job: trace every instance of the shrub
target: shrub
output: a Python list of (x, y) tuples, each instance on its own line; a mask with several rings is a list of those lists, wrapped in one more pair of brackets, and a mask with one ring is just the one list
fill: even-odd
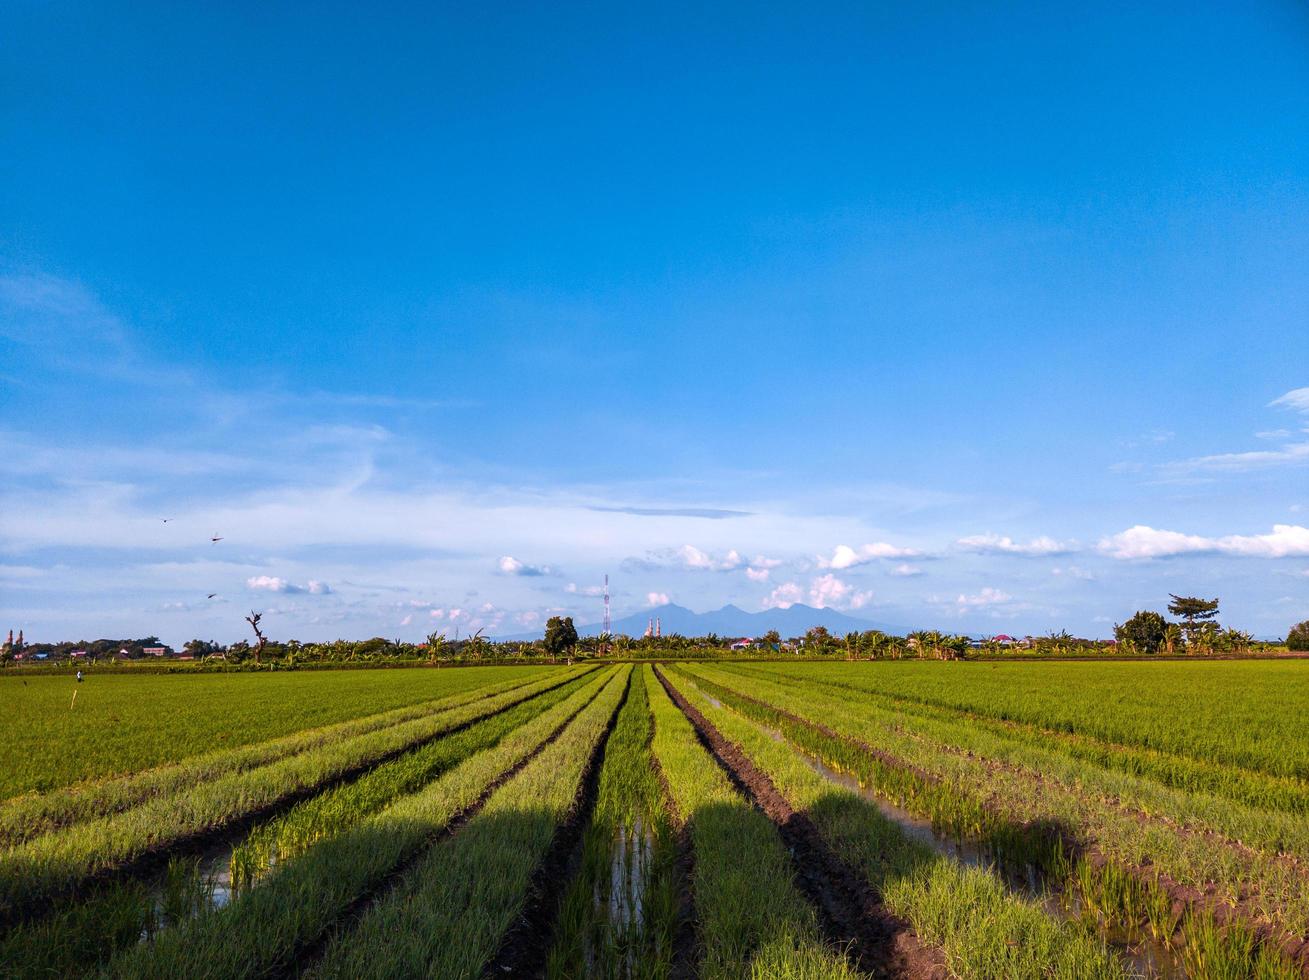
[(1309, 651), (1309, 619), (1292, 627), (1287, 636), (1286, 644), (1289, 650), (1296, 651)]

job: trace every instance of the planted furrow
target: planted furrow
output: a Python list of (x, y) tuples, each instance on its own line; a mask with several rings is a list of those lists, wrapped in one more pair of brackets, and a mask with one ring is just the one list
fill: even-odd
[[(1186, 842), (1164, 827), (1148, 839), (1154, 858), (1140, 862), (1109, 854), (1082, 819), (1094, 802), (1048, 782), (1030, 799), (1053, 818), (1017, 817), (1009, 808), (1018, 802), (1004, 783), (979, 760), (962, 760), (947, 754), (949, 765), (939, 771), (931, 762), (936, 781), (923, 780), (919, 766), (929, 765), (930, 757), (922, 754), (914, 765), (882, 750), (870, 756), (851, 733), (852, 725), (837, 706), (815, 701), (813, 709), (837, 730), (713, 681), (703, 669), (693, 670), (697, 683), (737, 711), (775, 729), (832, 768), (848, 773), (893, 802), (930, 819), (936, 829), (957, 839), (975, 843), (1007, 865), (1021, 869), (1035, 864), (1053, 887), (1099, 913), (1108, 922), (1135, 932), (1144, 926), (1161, 942), (1170, 943), (1183, 961), (1215, 960), (1213, 949), (1222, 949), (1229, 961), (1276, 976), (1298, 974), (1309, 960), (1309, 946), (1267, 920), (1260, 921), (1212, 891), (1181, 885), (1169, 873), (1170, 841)], [(1074, 805), (1075, 819), (1059, 819), (1051, 806), (1064, 799)], [(1125, 816), (1129, 843), (1142, 847), (1139, 824)], [(791, 707), (809, 713), (812, 696), (795, 693)], [(973, 772), (992, 779), (985, 794), (973, 788)], [(1196, 949), (1198, 940), (1210, 948)], [(947, 769), (951, 778), (938, 778)], [(1173, 911), (1187, 909), (1185, 917)]]
[(279, 738), (118, 777), (65, 787), (39, 795), (26, 794), (0, 803), (0, 846), (12, 846), (82, 821), (122, 812), (156, 797), (163, 797), (229, 774), (248, 771), (341, 739), (351, 738), (540, 683), (535, 675), (490, 685)]
[(399, 801), (340, 835), (324, 840), (228, 905), (163, 934), (155, 943), (130, 950), (110, 963), (108, 974), (123, 977), (262, 977), (291, 975), (299, 965), (315, 960), (337, 927), (345, 931), (374, 904), (385, 904), (392, 891), (410, 878), (406, 872), (437, 842), (447, 839), (479, 812), (491, 795), (543, 753), (613, 682), (611, 671), (587, 679), (582, 688), (488, 747), (463, 760), (424, 789)]
[(0, 855), (0, 917), (11, 921), (33, 910), (37, 904), (111, 876), (144, 873), (168, 852), (247, 827), (326, 788), (359, 775), (433, 739), (454, 734), (481, 719), (503, 711), (535, 695), (568, 682), (574, 674), (544, 682), (539, 690), (517, 690), (429, 717), (417, 719), (314, 750), (248, 772), (234, 773), (196, 787), (184, 794), (153, 800), (126, 812), (99, 819), (29, 841)]
[[(437, 740), (374, 769), (357, 780), (308, 799), (251, 832), (230, 854), (232, 889), (238, 894), (247, 891), (274, 868), (282, 869), (309, 848), (356, 825), (396, 799), (417, 790), (470, 755), (496, 744), (502, 737), (566, 698), (586, 681), (580, 678), (476, 723), (460, 733)], [(87, 916), (85, 901), (70, 902), (66, 909), (44, 917), (32, 927), (14, 930), (0, 942), (0, 961), (23, 965), (15, 973), (61, 972), (56, 966), (91, 965), (138, 941), (143, 933), (156, 940), (162, 932), (206, 911), (213, 905), (212, 885), (207, 885), (202, 871), (194, 862), (172, 862), (161, 883), (144, 887), (139, 882), (116, 882), (90, 900), (98, 909), (121, 909), (118, 917), (126, 922), (133, 907), (139, 924), (135, 930), (103, 927), (100, 916)], [(151, 892), (160, 896), (156, 912)]]
[(889, 912), (865, 882), (831, 851), (808, 816), (795, 810), (769, 779), (738, 746), (727, 739), (656, 667), (656, 673), (666, 692), (695, 728), (698, 737), (740, 791), (766, 814), (778, 829), (789, 850), (796, 876), (806, 897), (818, 908), (829, 939), (839, 945), (848, 945), (856, 962), (864, 971), (901, 976), (932, 976), (941, 974), (939, 958), (918, 941), (908, 923)]
[(815, 774), (797, 750), (724, 702), (714, 705), (689, 677), (684, 677), (684, 695), (703, 715), (712, 715), (715, 726), (762, 770), (792, 807), (805, 812), (833, 852), (861, 877), (892, 913), (912, 923), (919, 936), (941, 947), (954, 975), (998, 980), (1012, 978), (1123, 978), (1126, 972), (1098, 941), (1048, 916), (1038, 904), (1013, 895), (992, 869), (964, 867), (910, 837), (861, 795)]
[(526, 902), (533, 873), (548, 852), (555, 833), (575, 807), (583, 777), (610, 726), (626, 689), (625, 671), (612, 674), (598, 697), (540, 754), (494, 792), (482, 808), (455, 833), (429, 849), (394, 890), (364, 911), (356, 924), (335, 934), (310, 972), (314, 976), (350, 977), (417, 976), (469, 977), (479, 973), (492, 958)]
[(662, 789), (652, 763), (650, 744), (653, 732), (643, 672), (633, 671), (627, 696), (615, 728), (606, 743), (598, 781), (596, 805), (578, 853), (578, 869), (561, 904), (545, 973), (555, 979), (588, 975), (611, 977), (667, 977), (671, 971), (678, 911), (677, 840), (665, 810)]
[(843, 951), (822, 939), (814, 909), (795, 888), (790, 859), (772, 822), (737, 792), (723, 770), (696, 738), (695, 730), (655, 676), (652, 668), (646, 665), (645, 672), (655, 729), (652, 747), (677, 818), (690, 841), (695, 860), (692, 886), (697, 938), (694, 974), (711, 980), (752, 976), (845, 977), (857, 975)]
[(599, 793), (599, 784), (608, 746), (617, 722), (627, 704), (630, 695), (632, 670), (627, 670), (627, 682), (617, 709), (611, 716), (604, 732), (587, 761), (573, 807), (555, 830), (547, 851), (533, 872), (522, 911), (506, 933), (495, 954), (482, 970), (484, 976), (497, 977), (503, 974), (528, 977), (544, 976), (559, 908), (569, 886), (576, 878), (580, 869), (583, 832), (592, 819)]

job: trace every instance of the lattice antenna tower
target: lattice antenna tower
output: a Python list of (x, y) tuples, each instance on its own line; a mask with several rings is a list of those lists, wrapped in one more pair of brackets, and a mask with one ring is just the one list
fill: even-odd
[(610, 634), (611, 630), (610, 605), (609, 580), (607, 573), (604, 578), (603, 608), (603, 632), (606, 637)]

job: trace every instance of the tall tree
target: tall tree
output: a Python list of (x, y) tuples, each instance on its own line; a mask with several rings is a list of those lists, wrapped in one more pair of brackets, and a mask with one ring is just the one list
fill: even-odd
[(576, 645), (578, 641), (578, 635), (571, 617), (565, 617), (553, 616), (547, 621), (544, 640), (544, 645), (552, 660), (571, 651)]
[(1124, 623), (1114, 627), (1115, 638), (1121, 643), (1126, 644), (1143, 653), (1156, 653), (1165, 642), (1167, 623), (1160, 613), (1149, 611), (1140, 611)]
[(260, 629), (259, 624), (262, 618), (262, 613), (252, 611), (246, 620), (252, 627), (257, 639), (257, 643), (254, 649), (254, 659), (256, 664), (260, 664), (260, 656), (267, 643), (267, 639)]
[(1293, 626), (1288, 633), (1286, 644), (1289, 650), (1296, 651), (1309, 651), (1309, 619)]
[(1169, 614), (1182, 617), (1184, 621), (1182, 628), (1185, 633), (1188, 646), (1195, 642), (1201, 624), (1214, 619), (1218, 615), (1219, 599), (1206, 600), (1196, 597), (1183, 597), (1170, 594), (1171, 601), (1168, 606)]

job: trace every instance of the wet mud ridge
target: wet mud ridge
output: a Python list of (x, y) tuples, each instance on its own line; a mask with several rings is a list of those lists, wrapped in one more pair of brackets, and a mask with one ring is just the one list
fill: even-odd
[(555, 925), (564, 896), (581, 868), (584, 834), (591, 821), (599, 794), (599, 786), (607, 745), (631, 690), (632, 677), (629, 672), (627, 685), (584, 769), (578, 795), (570, 814), (556, 830), (547, 853), (532, 875), (523, 909), (505, 935), (498, 950), (483, 970), (483, 977), (544, 977), (549, 953), (553, 945)]
[(725, 738), (656, 668), (656, 673), (666, 692), (695, 728), (698, 738), (744, 795), (773, 821), (791, 853), (798, 886), (817, 910), (827, 939), (849, 948), (851, 957), (861, 971), (875, 976), (936, 979), (948, 976), (942, 955), (921, 943), (908, 923), (891, 913), (862, 876), (840, 859), (825, 842), (809, 817), (791, 806), (768, 777), (735, 744)]
[(273, 975), (285, 979), (304, 975), (312, 969), (335, 937), (349, 928), (370, 907), (385, 900), (405, 879), (431, 848), (452, 837), (479, 813), (493, 794), (521, 771), (558, 739), (573, 720), (593, 702), (603, 689), (602, 685), (596, 691), (557, 725), (541, 743), (515, 764), (495, 778), (471, 804), (454, 815), (441, 830), (435, 833), (427, 844), (416, 849), (414, 853), (376, 886), (358, 897), (316, 941), (297, 950), (283, 969)]

